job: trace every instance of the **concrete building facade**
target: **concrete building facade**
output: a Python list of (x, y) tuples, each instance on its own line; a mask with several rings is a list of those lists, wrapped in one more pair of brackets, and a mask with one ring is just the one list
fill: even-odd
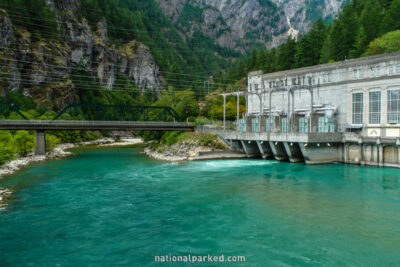
[(248, 74), (248, 86), (246, 94), (247, 106), (246, 117), (239, 122), (238, 131), (224, 131), (224, 138), (237, 143), (236, 146), (243, 149), (250, 156), (259, 156), (281, 160), (289, 160), (293, 162), (304, 161), (309, 164), (326, 163), (335, 161), (349, 163), (381, 166), (400, 167), (400, 53), (380, 55), (266, 74), (259, 70)]

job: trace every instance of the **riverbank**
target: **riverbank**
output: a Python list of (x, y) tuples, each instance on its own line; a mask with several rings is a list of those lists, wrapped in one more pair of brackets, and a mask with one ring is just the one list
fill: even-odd
[(55, 147), (52, 151), (48, 152), (45, 156), (37, 156), (32, 153), (26, 157), (19, 158), (11, 161), (7, 163), (0, 167), (0, 178), (5, 175), (9, 175), (30, 164), (30, 163), (42, 161), (49, 159), (54, 159), (67, 157), (73, 155), (73, 153), (67, 150), (77, 147), (93, 145), (102, 146), (126, 146), (140, 144), (144, 141), (140, 138), (124, 138), (117, 140), (112, 139), (114, 138), (101, 138), (91, 141), (87, 141), (76, 143), (67, 143), (61, 144)]
[(232, 150), (215, 134), (184, 133), (175, 138), (177, 139), (171, 144), (152, 144), (144, 150), (144, 154), (150, 157), (158, 160), (174, 162), (179, 161), (210, 160), (213, 159), (231, 159), (246, 158), (246, 155)]

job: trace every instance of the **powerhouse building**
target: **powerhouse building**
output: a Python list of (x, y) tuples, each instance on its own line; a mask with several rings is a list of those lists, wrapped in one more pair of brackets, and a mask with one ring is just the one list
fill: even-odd
[[(302, 161), (311, 164), (337, 162), (394, 167), (400, 167), (400, 53), (391, 53), (290, 70), (265, 74), (261, 71), (255, 71), (248, 74), (248, 90), (239, 94), (246, 97), (247, 109), (245, 116), (238, 122), (235, 130), (224, 129), (223, 137), (239, 149), (243, 149), (249, 157), (274, 158), (278, 160)], [(224, 98), (230, 94), (223, 94)]]

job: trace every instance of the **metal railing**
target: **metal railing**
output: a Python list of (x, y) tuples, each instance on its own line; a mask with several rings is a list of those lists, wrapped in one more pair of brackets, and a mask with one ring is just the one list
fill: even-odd
[[(309, 128), (307, 132), (300, 131), (300, 128), (297, 124), (292, 132), (290, 128), (288, 128), (287, 131), (282, 131), (281, 125), (276, 125), (274, 129), (270, 130), (266, 130), (260, 131), (260, 124), (256, 131), (254, 127), (245, 127), (245, 131), (238, 130), (236, 121), (227, 121), (225, 125), (225, 131), (233, 131), (253, 133), (312, 133), (341, 133), (345, 132), (345, 125), (336, 123), (334, 123), (328, 127), (318, 127), (318, 125), (314, 125), (313, 131)], [(200, 132), (213, 132), (220, 133), (224, 132), (223, 122), (219, 121), (214, 121), (210, 120), (202, 124), (197, 123), (197, 130)]]
[(84, 121), (62, 120), (57, 120), (59, 121), (51, 120), (0, 120), (0, 125), (50, 125), (55, 126), (62, 125), (62, 126), (66, 125), (70, 126), (79, 125), (113, 125), (122, 126), (127, 125), (125, 126), (146, 125), (153, 125), (168, 126), (172, 125), (177, 126), (194, 126), (194, 123), (178, 122), (172, 122), (150, 121)]

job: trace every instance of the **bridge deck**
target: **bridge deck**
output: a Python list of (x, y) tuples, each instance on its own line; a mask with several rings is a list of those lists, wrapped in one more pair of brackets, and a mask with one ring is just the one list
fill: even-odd
[(0, 120), (0, 130), (159, 130), (172, 131), (181, 130), (183, 131), (194, 130), (194, 123), (176, 122), (169, 122), (135, 121), (65, 121), (59, 120), (55, 121), (41, 120), (34, 120), (30, 121), (26, 120)]

